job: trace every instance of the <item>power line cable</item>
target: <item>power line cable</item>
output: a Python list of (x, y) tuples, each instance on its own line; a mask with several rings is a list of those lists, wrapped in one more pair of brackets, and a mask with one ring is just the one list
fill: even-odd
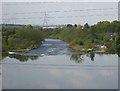
[[(95, 17), (108, 16), (113, 16), (117, 14), (100, 14), (96, 15), (90, 14), (92, 15), (87, 15), (73, 16), (65, 16), (51, 17), (45, 17), (49, 19), (62, 18), (74, 18), (77, 17), (75, 18), (86, 17), (93, 17), (97, 16)], [(1, 20), (13, 20), (26, 19), (43, 19), (43, 17), (25, 17), (21, 18), (6, 18), (0, 19)]]
[[(95, 9), (86, 9), (74, 10), (70, 10), (58, 11), (60, 10), (54, 11), (46, 11), (46, 13), (52, 13), (65, 12), (74, 12), (85, 11), (98, 10), (110, 10), (119, 9), (117, 8), (95, 8), (97, 9), (93, 8)], [(18, 13), (20, 12), (16, 13), (6, 13), (0, 14), (1, 15), (12, 15), (25, 14), (34, 14), (41, 13), (45, 13), (45, 11), (42, 11), (38, 12), (24, 12)]]
[(11, 3), (10, 2), (8, 3), (2, 2), (2, 4), (4, 4), (6, 6), (19, 5), (27, 5), (25, 4), (29, 5), (38, 4), (47, 3), (51, 3), (49, 2), (23, 2)]

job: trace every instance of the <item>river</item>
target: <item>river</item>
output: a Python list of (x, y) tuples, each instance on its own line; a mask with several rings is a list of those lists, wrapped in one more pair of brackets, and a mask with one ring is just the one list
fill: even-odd
[(40, 46), (42, 47), (33, 50), (28, 53), (17, 53), (13, 55), (5, 55), (3, 58), (2, 63), (3, 61), (2, 70), (2, 79), (3, 83), (2, 88), (5, 89), (117, 89), (118, 87), (118, 57), (117, 55), (105, 54), (96, 54), (92, 53), (88, 54), (81, 54), (72, 50), (69, 48), (67, 43), (61, 40), (57, 39), (45, 39), (45, 42)]

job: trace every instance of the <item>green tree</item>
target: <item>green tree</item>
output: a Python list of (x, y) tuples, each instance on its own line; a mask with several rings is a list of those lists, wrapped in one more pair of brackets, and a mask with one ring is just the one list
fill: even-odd
[(28, 29), (33, 29), (33, 26), (30, 24), (29, 24), (24, 27)]
[(120, 56), (120, 33), (118, 33), (118, 36), (116, 42), (116, 48), (119, 58)]
[(88, 31), (90, 27), (88, 23), (85, 23), (83, 27), (84, 30), (87, 31)]

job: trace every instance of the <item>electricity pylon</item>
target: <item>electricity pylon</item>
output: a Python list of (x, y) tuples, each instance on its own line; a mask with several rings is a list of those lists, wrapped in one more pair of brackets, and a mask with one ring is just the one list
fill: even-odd
[(45, 12), (44, 16), (43, 27), (47, 27), (48, 25), (48, 19), (47, 18), (48, 14)]

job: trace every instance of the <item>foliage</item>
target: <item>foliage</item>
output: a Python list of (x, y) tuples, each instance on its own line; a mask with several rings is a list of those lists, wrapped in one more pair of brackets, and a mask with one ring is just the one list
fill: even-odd
[[(53, 32), (49, 35), (53, 38), (58, 38), (63, 40), (69, 43), (71, 48), (75, 49), (76, 50), (82, 51), (83, 50), (94, 49), (96, 51), (102, 51), (104, 49), (100, 47), (97, 49), (94, 47), (98, 45), (99, 46), (106, 46), (106, 48), (104, 48), (105, 53), (106, 52), (109, 53), (116, 53), (116, 38), (118, 42), (120, 38), (119, 37), (117, 38), (118, 31), (120, 27), (120, 21), (116, 21), (116, 20), (111, 22), (107, 21), (101, 21), (96, 24), (90, 26), (88, 23), (84, 24), (83, 26), (75, 24), (74, 26), (70, 24), (69, 24), (66, 26), (65, 26), (58, 31), (59, 30), (53, 29), (54, 32)], [(117, 42), (117, 48), (119, 48), (119, 45), (120, 43)], [(49, 33), (49, 30), (48, 31)]]
[[(69, 46), (74, 49), (80, 51), (87, 51), (91, 49), (91, 50), (93, 49), (95, 51), (101, 51), (104, 49), (105, 52), (110, 53), (116, 53), (120, 54), (120, 52), (115, 49), (120, 50), (120, 34), (118, 30), (120, 30), (120, 21), (116, 21), (116, 20), (111, 22), (107, 21), (101, 21), (96, 24), (92, 25), (90, 25), (87, 23), (83, 25), (84, 26), (77, 24), (79, 25), (75, 24), (74, 25), (70, 24), (65, 25), (61, 28), (47, 28), (43, 29), (43, 28), (34, 29), (31, 25), (27, 25), (23, 28), (22, 29), (12, 28), (3, 28), (2, 31), (3, 39), (2, 37), (3, 46), (3, 50), (16, 50), (27, 49), (32, 50), (30, 49), (37, 48), (41, 43), (41, 41), (43, 41), (45, 37), (52, 38), (58, 38), (63, 40), (69, 43)], [(106, 46), (106, 48), (100, 48), (100, 46)], [(97, 46), (98, 48), (95, 47)]]
[(13, 28), (3, 28), (2, 33), (3, 37), (2, 40), (3, 46), (2, 50), (5, 51), (11, 50), (12, 51), (19, 51), (26, 50), (30, 50), (34, 48), (36, 48), (41, 44), (41, 40), (42, 42), (44, 38), (44, 33), (40, 30), (33, 29), (32, 26), (28, 26), (28, 28), (25, 28), (27, 27), (21, 29)]
[(118, 33), (118, 35), (116, 43), (116, 47), (119, 58), (120, 56), (120, 33)]

